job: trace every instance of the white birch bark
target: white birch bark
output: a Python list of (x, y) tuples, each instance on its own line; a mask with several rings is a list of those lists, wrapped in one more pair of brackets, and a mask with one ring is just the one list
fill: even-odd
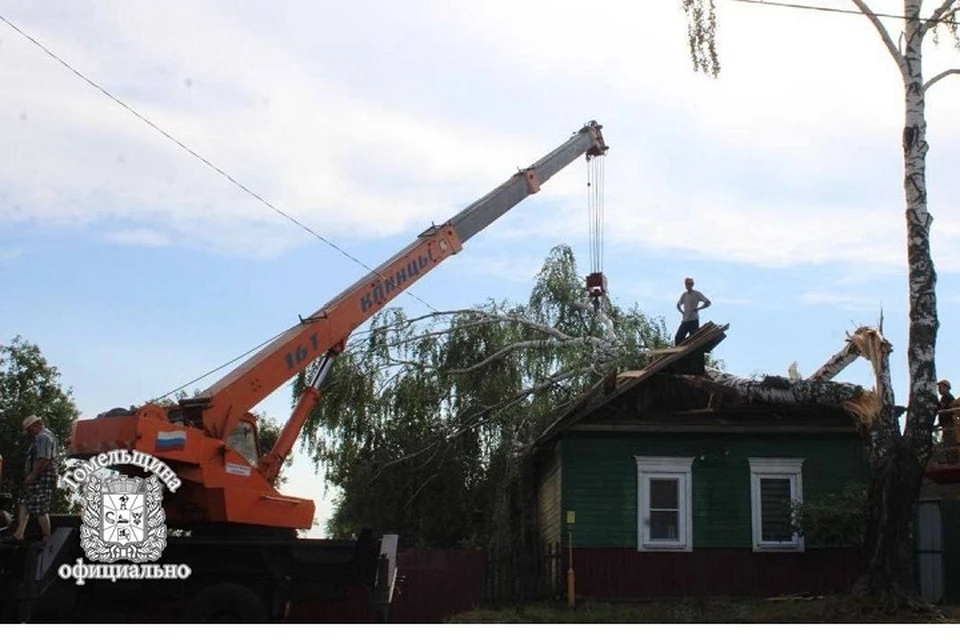
[[(935, 353), (938, 324), (935, 289), (936, 275), (930, 251), (930, 231), (932, 219), (927, 207), (925, 164), (928, 147), (926, 139), (925, 98), (922, 63), (922, 44), (926, 29), (920, 15), (922, 0), (905, 0), (904, 11), (906, 17), (903, 59), (905, 68), (905, 121), (903, 133), (904, 185), (908, 249), (909, 313), (910, 324), (908, 350), (908, 363), (910, 376), (909, 407), (904, 435), (911, 440), (919, 459), (925, 461), (929, 456), (937, 403)], [(940, 8), (948, 8), (950, 3), (944, 3)]]
[(805, 380), (793, 381), (780, 377), (770, 376), (757, 380), (737, 376), (714, 369), (708, 369), (703, 376), (685, 375), (677, 376), (691, 385), (724, 394), (734, 395), (741, 404), (794, 404), (823, 405), (843, 407), (844, 403), (860, 399), (866, 392), (862, 387), (854, 384)]
[[(925, 93), (922, 64), (922, 43), (929, 23), (922, 20), (920, 14), (922, 0), (904, 0), (904, 15), (903, 50), (898, 48), (883, 25), (864, 0), (851, 0), (873, 24), (900, 71), (904, 86), (904, 123), (902, 141), (909, 292), (909, 335), (907, 355), (910, 379), (907, 422), (904, 434), (922, 461), (930, 454), (930, 433), (933, 427), (937, 404), (936, 387), (935, 349), (938, 326), (935, 289), (936, 275), (930, 251), (930, 231), (932, 218), (927, 207), (925, 164), (928, 145), (926, 140)], [(891, 439), (899, 436), (899, 425), (895, 422), (876, 427), (889, 430)], [(953, 5), (953, 0), (947, 0), (934, 12), (933, 17), (939, 17)]]
[(831, 380), (849, 365), (859, 358), (859, 352), (853, 344), (849, 341), (846, 347), (829, 358), (823, 365), (808, 378), (809, 381), (825, 382)]

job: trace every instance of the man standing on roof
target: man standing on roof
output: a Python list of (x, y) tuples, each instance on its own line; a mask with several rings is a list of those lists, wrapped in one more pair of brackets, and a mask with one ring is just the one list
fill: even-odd
[(682, 320), (675, 337), (675, 345), (679, 345), (685, 338), (696, 333), (699, 328), (699, 311), (712, 305), (710, 300), (700, 292), (694, 289), (694, 280), (689, 276), (685, 280), (685, 290), (681, 295), (675, 308), (682, 314)]

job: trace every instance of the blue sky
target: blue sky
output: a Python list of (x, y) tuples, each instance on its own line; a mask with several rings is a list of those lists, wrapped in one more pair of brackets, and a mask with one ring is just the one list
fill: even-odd
[[(884, 314), (899, 402), (906, 402), (906, 275), (900, 145), (902, 89), (894, 64), (865, 18), (720, 2), (722, 74), (716, 81), (694, 75), (687, 57), (684, 17), (677, 0), (641, 3), (505, 2), (194, 2), (171, 11), (168, 5), (137, 0), (46, 2), (0, 0), (0, 13), (79, 70), (259, 194), (369, 265), (379, 264), (432, 222), (440, 222), (562, 142), (588, 119), (601, 122), (610, 150), (605, 165), (605, 270), (615, 300), (678, 323), (674, 305), (688, 274), (715, 304), (702, 317), (731, 327), (716, 354), (733, 374), (784, 373), (794, 360), (807, 375), (843, 345), (845, 333)], [(363, 275), (359, 267), (253, 199), (61, 66), (5, 24), (0, 24), (0, 293), (0, 341), (19, 335), (38, 345), (71, 389), (84, 416), (154, 397), (189, 381), (292, 325)], [(585, 163), (573, 164), (412, 289), (439, 310), (468, 307), (489, 298), (523, 300), (551, 246), (573, 245), (586, 274), (588, 237)], [(947, 78), (928, 93), (928, 182), (941, 323), (938, 374), (960, 377), (950, 356), (958, 350), (960, 251), (960, 179), (960, 79)], [(322, 481), (298, 452), (288, 492), (317, 499), (321, 522), (330, 512)], [(927, 42), (926, 76), (960, 63), (960, 52)], [(259, 407), (283, 422), (290, 390), (282, 389)], [(868, 363), (858, 362), (841, 379), (872, 385)], [(396, 302), (417, 314), (427, 310), (409, 295)], [(902, 2), (874, 1), (875, 10), (896, 13)], [(821, 0), (824, 6), (850, 7), (840, 0)]]

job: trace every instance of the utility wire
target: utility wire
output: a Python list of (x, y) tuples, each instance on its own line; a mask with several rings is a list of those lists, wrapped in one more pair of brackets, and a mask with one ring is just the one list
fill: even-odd
[[(757, 5), (763, 5), (775, 7), (798, 9), (831, 13), (838, 13), (856, 15), (864, 15), (859, 9), (847, 9), (814, 5), (810, 5), (772, 0), (730, 0), (728, 1)], [(923, 19), (921, 16), (920, 20), (924, 22), (932, 22), (950, 25), (958, 25), (960, 22), (954, 20), (942, 18), (936, 19)], [(907, 16), (902, 15), (877, 12), (872, 12), (875, 16), (880, 17), (907, 20)]]
[(174, 389), (154, 398), (157, 400), (173, 395), (186, 388), (221, 370), (258, 350), (273, 341), (286, 331), (282, 331), (274, 336), (249, 349), (249, 350), (193, 379)]
[[(233, 184), (242, 191), (313, 236), (320, 241), (371, 273), (380, 276), (376, 271), (296, 218), (286, 213), (249, 188), (199, 153), (178, 139), (96, 82), (85, 75), (32, 36), (23, 30), (0, 13), (0, 20), (90, 86), (129, 112), (148, 126)], [(162, 398), (177, 392), (230, 365), (267, 344), (281, 334), (277, 334), (241, 355), (170, 392), (158, 397)], [(436, 308), (412, 292), (408, 290), (404, 292), (434, 312), (440, 313)]]
[[(33, 37), (25, 32), (0, 14), (0, 20), (12, 28), (82, 80), (135, 116), (150, 127), (249, 195), (273, 211), (291, 222), (366, 270), (379, 276), (375, 270), (299, 220), (283, 211), (249, 188), (199, 153), (169, 133), (132, 107), (75, 68)], [(433, 311), (437, 311), (434, 307), (411, 292), (407, 293)]]

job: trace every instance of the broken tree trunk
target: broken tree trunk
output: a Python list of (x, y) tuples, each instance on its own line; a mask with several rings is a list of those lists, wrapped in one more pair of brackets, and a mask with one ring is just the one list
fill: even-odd
[(859, 405), (859, 416), (869, 429), (868, 458), (871, 474), (868, 496), (866, 526), (863, 546), (865, 570), (854, 587), (854, 592), (860, 595), (881, 595), (912, 598), (916, 592), (913, 571), (914, 550), (912, 543), (912, 530), (916, 504), (925, 468), (925, 460), (918, 458), (915, 448), (901, 433), (890, 376), (889, 363), (890, 345), (878, 330), (861, 328), (850, 339), (858, 351), (872, 363), (876, 380), (876, 402), (871, 405)]
[(848, 342), (845, 348), (835, 354), (830, 358), (815, 372), (808, 379), (809, 381), (822, 382), (830, 381), (844, 369), (855, 361), (860, 355), (856, 348), (852, 342)]
[(781, 404), (779, 403), (844, 406), (849, 402), (858, 401), (869, 392), (861, 386), (847, 383), (825, 382), (806, 380), (792, 381), (786, 378), (774, 376), (768, 376), (758, 380), (740, 377), (711, 369), (702, 376), (681, 376), (687, 383), (721, 395), (734, 396), (742, 404), (759, 403)]
[[(873, 475), (868, 491), (865, 536), (863, 543), (865, 570), (854, 586), (854, 593), (858, 595), (892, 595), (898, 598), (914, 598), (917, 592), (913, 568), (915, 553), (912, 542), (912, 533), (917, 501), (925, 467), (918, 461), (914, 452), (903, 438), (897, 438), (888, 445), (883, 456), (870, 462)], [(874, 424), (871, 433), (887, 430), (884, 426)]]

